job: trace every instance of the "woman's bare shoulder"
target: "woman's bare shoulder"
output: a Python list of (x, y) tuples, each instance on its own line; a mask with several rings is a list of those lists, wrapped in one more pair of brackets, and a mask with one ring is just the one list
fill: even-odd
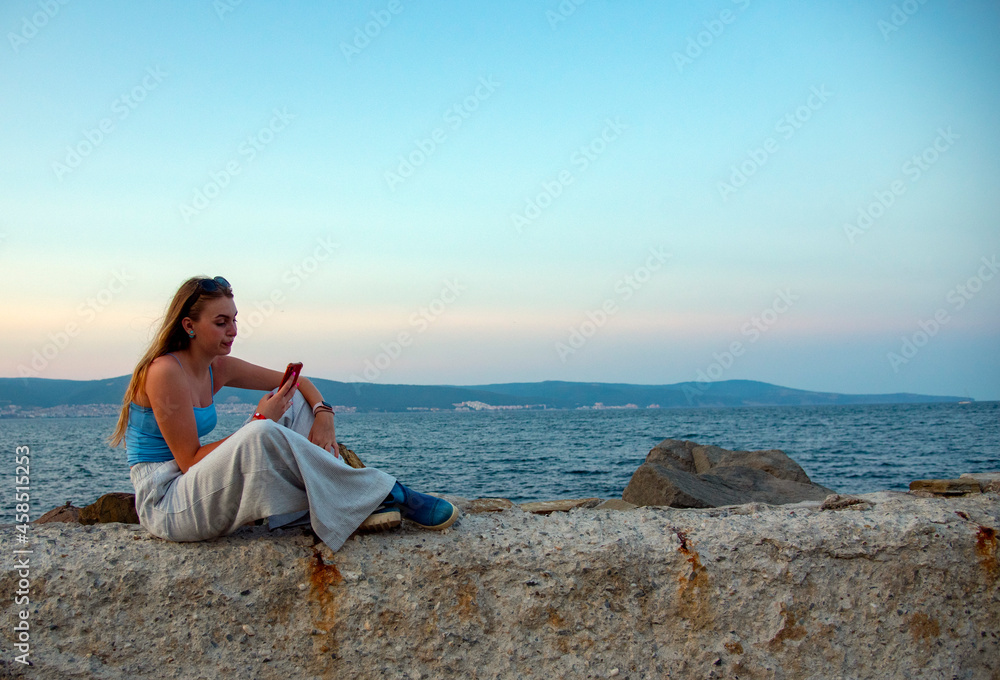
[(147, 376), (155, 374), (159, 377), (165, 377), (179, 374), (183, 374), (183, 368), (175, 357), (168, 354), (164, 354), (154, 359), (150, 364), (147, 372)]
[(145, 385), (145, 394), (137, 395), (142, 397), (147, 403), (139, 405), (148, 406), (149, 394), (178, 389), (187, 393), (186, 378), (183, 368), (175, 358), (167, 355), (162, 355), (151, 362), (147, 370)]
[[(149, 408), (151, 403), (148, 397), (147, 391), (151, 386), (155, 390), (163, 381), (169, 369), (167, 365), (164, 361), (165, 356), (161, 356), (154, 359), (146, 369), (145, 377), (142, 386), (141, 384), (131, 400), (136, 404), (145, 408)], [(170, 363), (176, 364), (176, 361)]]

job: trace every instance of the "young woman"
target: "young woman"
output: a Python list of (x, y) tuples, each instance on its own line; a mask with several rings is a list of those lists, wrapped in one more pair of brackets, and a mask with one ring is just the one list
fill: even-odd
[[(192, 277), (175, 294), (156, 337), (136, 367), (125, 395), (117, 427), (110, 440), (113, 447), (125, 443), (140, 523), (156, 536), (173, 541), (197, 541), (229, 534), (250, 521), (308, 510), (313, 531), (334, 551), (356, 530), (390, 528), (405, 518), (427, 529), (443, 529), (452, 525), (460, 513), (449, 502), (410, 490), (385, 473), (372, 468), (353, 469), (340, 459), (335, 437), (334, 413), (315, 386), (304, 376), (281, 385), (282, 373), (229, 356), (237, 332), (236, 309), (230, 284), (223, 278)], [(261, 399), (252, 418), (231, 436), (204, 445), (200, 442), (217, 424), (213, 394), (225, 386), (271, 391)]]

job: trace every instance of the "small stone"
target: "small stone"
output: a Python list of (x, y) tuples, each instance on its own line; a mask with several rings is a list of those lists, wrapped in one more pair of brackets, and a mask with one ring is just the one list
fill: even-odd
[(595, 507), (596, 510), (604, 510), (627, 511), (633, 510), (639, 507), (622, 499), (613, 498), (604, 501)]
[(242, 628), (247, 635), (251, 637), (255, 635), (255, 633), (254, 629), (250, 626), (246, 624), (245, 623), (242, 627)]
[(988, 472), (986, 473), (964, 473), (960, 476), (960, 480), (965, 480), (967, 479), (975, 481), (979, 484), (981, 492), (985, 493), (996, 492), (1000, 492), (1000, 472)]
[(514, 507), (513, 501), (503, 498), (480, 498), (468, 502), (462, 510), (467, 514), (476, 514), (490, 512), (500, 512)]
[(935, 479), (928, 479), (926, 480), (915, 480), (910, 483), (909, 487), (911, 491), (920, 491), (932, 493), (936, 495), (951, 496), (956, 496), (974, 493), (981, 493), (980, 484), (974, 479), (947, 479), (943, 480)]
[(573, 509), (583, 507), (594, 507), (601, 503), (601, 499), (597, 498), (585, 498), (581, 499), (572, 499), (526, 503), (520, 505), (521, 509), (526, 512), (537, 514), (547, 515), (553, 512), (567, 512)]
[(616, 677), (618, 676), (620, 672), (618, 668), (612, 668), (609, 673), (609, 677)]
[(833, 494), (827, 497), (820, 506), (822, 510), (839, 510), (853, 506), (854, 509), (867, 509), (871, 507), (871, 503), (857, 496)]
[(303, 591), (307, 589), (308, 588), (307, 584), (303, 583), (299, 583), (301, 584), (298, 584), (298, 589), (301, 591)]

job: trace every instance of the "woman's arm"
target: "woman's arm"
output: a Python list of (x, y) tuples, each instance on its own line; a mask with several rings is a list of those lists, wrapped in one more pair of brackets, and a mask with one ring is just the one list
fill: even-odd
[[(339, 457), (339, 452), (336, 442), (334, 413), (329, 410), (320, 410), (315, 415), (308, 439), (312, 442), (323, 448), (332, 452)], [(322, 395), (308, 378), (301, 377), (299, 383), (299, 389), (308, 403), (313, 406), (323, 401)]]
[(232, 356), (219, 356), (212, 362), (215, 369), (215, 386), (216, 391), (222, 387), (227, 386), (255, 390), (272, 390), (279, 387), (283, 373), (254, 364)]
[[(231, 356), (222, 356), (215, 360), (218, 387), (227, 386), (258, 390), (272, 390), (278, 387), (284, 373), (262, 367)], [(327, 411), (320, 411), (316, 416), (308, 439), (321, 447), (337, 454), (334, 419), (333, 414)], [(323, 400), (322, 394), (308, 378), (300, 375), (297, 387), (311, 408)]]

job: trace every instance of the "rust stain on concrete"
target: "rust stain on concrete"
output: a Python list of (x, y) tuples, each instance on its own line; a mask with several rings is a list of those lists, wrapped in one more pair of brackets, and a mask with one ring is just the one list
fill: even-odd
[(318, 613), (315, 627), (328, 633), (336, 623), (338, 606), (336, 594), (334, 588), (342, 583), (343, 578), (335, 564), (326, 564), (319, 549), (313, 548), (313, 558), (309, 561), (308, 569), (311, 586), (310, 594), (318, 606)]
[(932, 618), (923, 612), (917, 612), (910, 616), (908, 622), (909, 630), (915, 642), (922, 641), (927, 641), (940, 636), (940, 628), (937, 620)]
[(992, 528), (984, 526), (979, 526), (977, 533), (977, 541), (976, 550), (981, 558), (983, 568), (992, 579), (996, 579), (1000, 570), (1000, 563), (998, 563), (997, 552), (998, 546), (997, 531)]
[(780, 648), (787, 640), (800, 640), (806, 637), (808, 633), (804, 626), (796, 625), (798, 622), (794, 612), (785, 607), (785, 603), (780, 603), (780, 613), (783, 619), (781, 627), (768, 644), (773, 649)]
[(477, 616), (478, 612), (477, 589), (470, 579), (466, 579), (457, 585), (455, 594), (456, 608), (460, 621), (467, 621)]
[(711, 624), (714, 618), (712, 614), (709, 599), (709, 583), (708, 572), (700, 560), (700, 556), (693, 548), (686, 533), (681, 530), (675, 530), (680, 543), (678, 551), (687, 557), (687, 561), (691, 568), (689, 574), (682, 574), (678, 576), (679, 588), (678, 594), (680, 615), (689, 620), (695, 628), (700, 628)]

